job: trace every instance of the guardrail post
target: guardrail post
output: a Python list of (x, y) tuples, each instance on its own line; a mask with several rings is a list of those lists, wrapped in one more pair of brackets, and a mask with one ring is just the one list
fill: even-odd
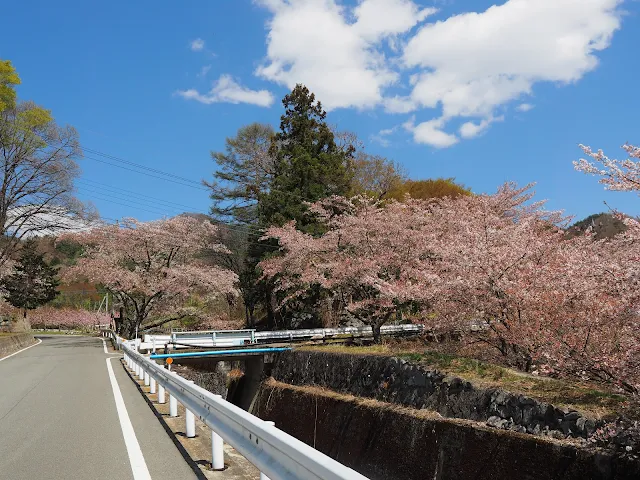
[[(216, 432), (212, 430), (211, 432), (212, 436), (212, 470), (224, 470), (224, 452), (223, 447), (224, 443), (222, 438)], [(222, 400), (222, 395), (215, 395), (216, 398)]]
[(155, 394), (156, 392), (156, 382), (155, 378), (150, 376), (150, 394)]
[(164, 404), (166, 403), (165, 394), (165, 389), (163, 385), (159, 383), (158, 384), (158, 403), (160, 404)]
[(138, 376), (139, 380), (144, 380), (145, 372), (144, 368), (141, 363), (140, 365), (139, 363), (139, 372)]
[(173, 417), (177, 417), (178, 415), (177, 400), (172, 394), (169, 394), (169, 404), (170, 416)]
[[(260, 480), (271, 480), (264, 473), (260, 472)], [(273, 426), (275, 426), (275, 422), (271, 421), (265, 421), (266, 424)]]
[(144, 382), (145, 386), (150, 386), (150, 378), (149, 371), (148, 373), (145, 369), (144, 376)]
[[(185, 420), (186, 428), (185, 426), (186, 434), (187, 438), (193, 438), (196, 436), (195, 431), (195, 415), (190, 410), (185, 407)], [(190, 384), (194, 384), (194, 381), (189, 381)]]
[[(158, 402), (159, 404), (163, 404), (166, 402), (165, 397), (165, 389), (163, 385), (159, 382), (158, 383)], [(163, 364), (159, 367), (164, 368)]]
[(185, 414), (186, 430), (186, 434), (187, 438), (193, 438), (196, 436), (195, 431), (195, 417), (193, 413), (185, 407)]

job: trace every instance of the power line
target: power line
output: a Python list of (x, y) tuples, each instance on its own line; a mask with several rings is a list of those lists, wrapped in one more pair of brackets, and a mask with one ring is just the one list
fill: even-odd
[(200, 187), (202, 182), (195, 181), (191, 179), (157, 169), (123, 159), (119, 157), (92, 149), (88, 148), (82, 148), (90, 153), (118, 162), (155, 173), (176, 179), (185, 182), (194, 184)]
[(77, 189), (83, 192), (88, 192), (89, 194), (98, 196), (98, 199), (110, 202), (117, 205), (133, 208), (140, 210), (157, 215), (167, 215), (167, 211), (165, 211), (158, 209), (152, 210), (148, 209), (146, 205), (141, 206), (134, 203), (125, 203), (114, 200), (114, 198), (108, 195), (93, 191), (81, 187)]
[[(92, 188), (102, 188), (116, 194), (123, 192), (138, 196), (145, 197), (135, 201), (129, 198), (123, 199), (130, 204), (125, 206), (137, 208), (140, 201), (145, 202), (153, 201), (156, 202), (163, 202), (167, 203), (166, 207), (181, 213), (193, 213), (207, 215), (208, 213), (193, 207), (178, 203), (164, 200), (158, 198), (119, 188), (91, 180), (85, 179), (81, 179), (76, 181)], [(218, 221), (213, 222), (220, 225), (228, 229), (244, 233), (252, 233), (254, 230), (250, 228)], [(109, 198), (99, 198), (102, 200), (113, 201), (112, 194), (108, 193), (98, 192), (80, 186), (78, 189), (96, 195), (107, 196)], [(149, 213), (166, 214), (167, 212), (155, 207), (140, 203), (144, 207), (149, 207), (159, 211), (155, 212), (148, 211)], [(187, 208), (187, 212), (177, 207)], [(119, 201), (123, 198), (117, 198)], [(85, 182), (92, 182), (90, 184)]]
[(149, 211), (149, 213), (155, 213), (163, 215), (173, 214), (171, 211), (182, 213), (184, 211), (176, 207), (172, 207), (167, 205), (161, 205), (149, 204), (150, 200), (132, 198), (123, 195), (117, 196), (107, 191), (104, 192), (95, 190), (96, 186), (90, 185), (88, 187), (82, 186), (76, 187), (78, 191), (84, 192), (93, 195), (100, 196), (101, 200), (111, 201), (114, 199), (126, 202), (128, 207), (136, 208), (140, 207), (153, 209), (153, 212)]
[(151, 201), (163, 203), (186, 209), (189, 211), (198, 211), (198, 209), (190, 206), (162, 199), (122, 188), (98, 182), (88, 179), (81, 179), (75, 181), (91, 187), (99, 188), (117, 193), (126, 192), (127, 194)]
[[(132, 208), (133, 208), (157, 215), (166, 215), (168, 212), (160, 211), (153, 211), (143, 207), (148, 206), (146, 205), (141, 206), (135, 202), (129, 201), (126, 203), (116, 201), (112, 196), (98, 192), (93, 191), (82, 188), (78, 188), (78, 190), (88, 192), (89, 194), (98, 196), (98, 199), (111, 202), (111, 203)], [(236, 226), (213, 220), (213, 224), (226, 230), (235, 231), (247, 235), (255, 232), (248, 227), (244, 227)], [(280, 247), (252, 241), (247, 239), (244, 243), (256, 245), (263, 247), (263, 248), (276, 249), (280, 248)], [(110, 220), (119, 224), (120, 220), (107, 217), (100, 217), (103, 219)], [(200, 212), (190, 212), (193, 213), (202, 213)], [(121, 200), (119, 197), (117, 200)], [(263, 229), (258, 229), (259, 231)]]
[[(85, 147), (84, 150), (96, 155), (147, 171), (138, 171), (121, 165), (108, 162), (104, 160), (83, 155), (81, 155), (85, 158), (100, 162), (108, 165), (150, 177), (205, 191), (209, 191), (209, 189), (201, 186), (200, 182), (167, 172), (123, 159), (97, 150)], [(152, 211), (145, 208), (150, 206), (143, 204), (144, 207), (128, 204), (119, 203), (115, 201), (107, 195), (100, 192), (93, 192), (89, 192), (96, 195), (103, 195), (108, 197), (106, 200), (119, 205), (138, 209), (155, 214), (165, 215), (167, 212), (156, 209), (159, 211)], [(219, 221), (213, 221), (217, 226), (221, 226), (228, 230), (248, 234), (255, 233), (254, 229), (226, 223)], [(209, 214), (178, 203), (161, 200), (156, 198), (135, 192), (127, 192), (153, 200), (180, 206), (192, 211), (188, 213), (200, 213), (205, 215)], [(246, 243), (258, 245), (264, 248), (280, 248), (260, 243), (246, 240)], [(92, 183), (114, 190), (110, 186), (91, 181)], [(281, 193), (292, 195), (296, 195), (292, 192), (286, 191)], [(177, 211), (178, 209), (167, 205), (166, 208), (170, 208)], [(261, 227), (257, 231), (265, 231)], [(128, 199), (126, 200), (132, 203), (136, 203)], [(117, 222), (120, 220), (108, 219)]]
[(138, 171), (118, 164), (113, 163), (100, 159), (87, 156), (83, 154), (82, 156), (83, 158), (92, 160), (129, 171), (140, 174), (174, 183), (179, 185), (196, 189), (204, 191), (208, 191), (208, 189), (204, 187), (200, 187), (195, 184), (185, 183), (165, 177), (160, 176), (145, 172)]

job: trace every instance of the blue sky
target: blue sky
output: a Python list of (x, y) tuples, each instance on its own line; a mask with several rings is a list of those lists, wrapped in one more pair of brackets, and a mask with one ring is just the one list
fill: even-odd
[[(595, 179), (574, 171), (571, 162), (581, 157), (579, 142), (603, 149), (611, 157), (623, 156), (619, 146), (626, 142), (640, 144), (638, 83), (640, 36), (640, 3), (633, 0), (513, 0), (497, 2), (482, 0), (364, 0), (360, 1), (308, 0), (219, 0), (106, 2), (24, 0), (4, 5), (0, 58), (12, 60), (23, 80), (17, 94), (52, 109), (57, 121), (77, 127), (84, 147), (197, 181), (210, 177), (214, 167), (208, 152), (224, 148), (224, 139), (254, 120), (278, 125), (282, 98), (296, 82), (307, 84), (329, 110), (328, 122), (358, 134), (369, 151), (401, 162), (412, 178), (454, 177), (477, 192), (491, 192), (504, 181), (537, 182), (538, 197), (548, 199), (550, 208), (564, 210), (578, 219), (607, 209), (603, 203), (640, 216), (640, 202), (635, 194), (605, 192)], [(187, 210), (207, 212), (209, 205), (207, 192), (124, 170), (85, 158), (79, 196), (94, 202), (105, 218), (132, 216), (146, 220)]]

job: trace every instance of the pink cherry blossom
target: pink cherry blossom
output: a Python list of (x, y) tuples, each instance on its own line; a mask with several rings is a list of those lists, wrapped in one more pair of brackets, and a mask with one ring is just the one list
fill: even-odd
[(586, 173), (601, 176), (600, 183), (604, 184), (606, 189), (624, 191), (636, 191), (640, 192), (640, 148), (634, 146), (626, 143), (622, 148), (627, 152), (630, 158), (623, 160), (609, 159), (601, 149), (594, 153), (589, 146), (580, 145), (584, 153), (596, 161), (594, 162), (582, 159), (573, 162), (576, 170)]
[[(230, 270), (204, 262), (201, 255), (209, 251), (226, 251), (225, 247), (214, 240), (218, 228), (208, 222), (203, 222), (190, 217), (183, 216), (170, 219), (144, 223), (128, 218), (120, 225), (111, 225), (93, 229), (88, 232), (64, 236), (85, 246), (85, 252), (76, 265), (63, 272), (63, 279), (72, 280), (82, 278), (105, 287), (124, 305), (129, 313), (128, 334), (132, 333), (136, 327), (143, 328), (160, 325), (174, 319), (204, 314), (203, 308), (187, 306), (187, 301), (195, 296), (204, 302), (236, 294), (235, 285), (238, 277)], [(149, 322), (151, 314), (156, 318)]]
[(49, 307), (41, 307), (27, 313), (32, 328), (43, 328), (48, 329), (52, 328), (89, 331), (95, 329), (97, 325), (109, 325), (111, 322), (111, 317), (103, 312), (99, 313), (82, 310), (66, 308), (61, 309)]
[(628, 220), (628, 232), (609, 241), (594, 241), (590, 234), (568, 239), (564, 229), (568, 220), (559, 212), (545, 211), (543, 202), (534, 202), (530, 184), (522, 189), (506, 183), (495, 194), (443, 199), (380, 203), (362, 196), (352, 199), (332, 198), (315, 204), (311, 209), (326, 222), (328, 232), (316, 238), (296, 230), (294, 223), (267, 230), (266, 236), (279, 239), (282, 254), (260, 263), (265, 276), (273, 277), (287, 302), (304, 293), (313, 285), (319, 285), (333, 299), (377, 328), (400, 310), (419, 315), (429, 329), (455, 330), (470, 333), (470, 323), (484, 325), (484, 331), (476, 335), (476, 340), (486, 342), (522, 368), (529, 368), (533, 361), (544, 364), (560, 373), (585, 375), (635, 391), (640, 385), (638, 363), (640, 337), (632, 311), (638, 300), (638, 274), (634, 264), (640, 256), (636, 233), (640, 227), (636, 221)]

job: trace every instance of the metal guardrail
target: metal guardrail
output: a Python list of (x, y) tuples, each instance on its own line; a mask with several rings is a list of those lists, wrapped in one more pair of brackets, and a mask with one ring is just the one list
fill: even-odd
[[(314, 329), (307, 329), (276, 331), (266, 331), (256, 332), (255, 336), (257, 341), (287, 340), (314, 339), (323, 339), (341, 337), (349, 337), (354, 338), (369, 337), (373, 336), (373, 331), (371, 326), (364, 326), (362, 327), (349, 327)], [(410, 324), (404, 324), (400, 325), (385, 325), (381, 327), (380, 335), (401, 335), (418, 334), (422, 332), (424, 328), (422, 325)]]
[(248, 343), (251, 344), (256, 343), (255, 335), (257, 330), (251, 329), (245, 329), (243, 330), (220, 330), (198, 331), (172, 332), (170, 338), (171, 343), (179, 343), (186, 345), (197, 343), (205, 339), (210, 340), (212, 346), (240, 346)]
[[(361, 327), (352, 327), (309, 329), (270, 331), (240, 330), (218, 330), (179, 332), (173, 332), (169, 335), (145, 335), (141, 348), (151, 350), (163, 347), (167, 344), (172, 344), (176, 348), (233, 346), (280, 341), (286, 341), (321, 340), (342, 337), (355, 338), (372, 337), (373, 333), (371, 325)], [(400, 325), (386, 325), (381, 327), (381, 335), (395, 336), (420, 334), (424, 329), (424, 325), (408, 324)]]
[(214, 468), (223, 468), (222, 439), (232, 446), (272, 480), (292, 480), (297, 479), (314, 480), (368, 480), (364, 476), (345, 466), (277, 428), (270, 422), (262, 420), (174, 373), (157, 364), (135, 350), (135, 341), (124, 341), (111, 332), (109, 335), (116, 344), (121, 346), (128, 366), (149, 385), (153, 394), (158, 386), (159, 401), (164, 402), (165, 390), (170, 394), (170, 415), (177, 416), (177, 402), (181, 403), (187, 411), (185, 416), (187, 437), (195, 435), (194, 414), (212, 430), (212, 452)]

